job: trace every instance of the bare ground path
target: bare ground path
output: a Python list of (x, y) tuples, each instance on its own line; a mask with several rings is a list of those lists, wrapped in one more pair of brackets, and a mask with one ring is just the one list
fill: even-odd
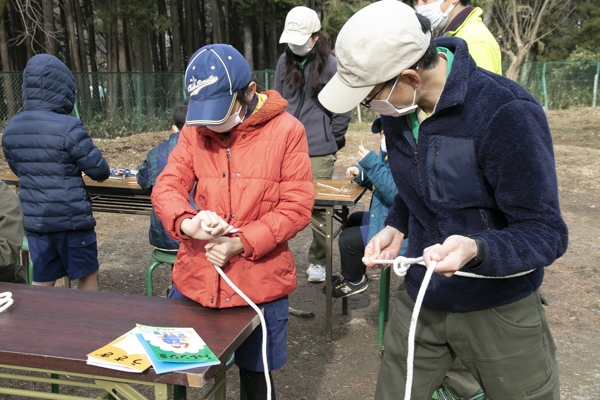
[[(570, 240), (568, 252), (548, 269), (542, 289), (550, 304), (546, 309), (550, 325), (557, 343), (562, 399), (587, 400), (600, 399), (600, 122), (600, 110), (584, 109), (549, 112), (549, 119), (554, 137), (562, 210), (570, 230)], [(312, 233), (307, 228), (291, 241), (298, 268), (298, 289), (290, 297), (290, 305), (294, 308), (315, 313), (315, 318), (290, 317), (287, 366), (274, 373), (278, 399), (302, 400), (335, 399), (351, 400), (372, 398), (377, 377), (380, 349), (376, 342), (379, 293), (379, 272), (371, 271), (372, 282), (366, 293), (349, 298), (349, 315), (341, 316), (341, 301), (334, 304), (333, 343), (325, 342), (324, 301), (321, 284), (310, 284), (306, 281), (307, 253)], [(147, 242), (147, 217), (97, 213), (101, 290), (125, 293), (144, 294), (145, 272), (151, 261), (151, 248)], [(113, 167), (136, 167), (143, 159), (147, 150), (168, 136), (165, 132), (135, 135), (124, 138), (96, 141)], [(360, 142), (373, 149), (378, 148), (378, 138), (374, 135), (355, 130), (348, 133), (346, 146), (338, 155), (336, 177), (341, 180), (346, 167), (355, 162), (356, 148)], [(165, 293), (169, 283), (168, 268), (156, 269), (156, 293)], [(236, 367), (228, 372), (228, 399), (239, 399)], [(199, 399), (200, 390), (189, 390), (188, 399)], [(366, 196), (355, 209), (367, 209), (369, 200)], [(0, 153), (0, 174), (9, 171)], [(334, 271), (340, 267), (336, 244), (334, 255)], [(395, 276), (392, 280), (392, 293), (401, 280)], [(0, 395), (0, 400), (19, 398)], [(366, 124), (359, 129), (367, 130)]]

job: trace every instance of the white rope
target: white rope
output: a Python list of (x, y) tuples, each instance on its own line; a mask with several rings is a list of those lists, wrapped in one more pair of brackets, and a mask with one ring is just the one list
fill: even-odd
[(11, 292), (2, 292), (4, 293), (0, 293), (0, 313), (2, 312), (11, 306), (14, 302)]
[[(245, 293), (242, 292), (228, 277), (219, 266), (213, 264), (213, 265), (219, 274), (234, 290), (241, 297), (256, 311), (261, 322), (262, 334), (262, 356), (264, 373), (267, 389), (267, 400), (271, 400), (272, 396), (271, 391), (271, 385), (268, 366), (267, 353), (267, 333), (266, 322), (263, 314), (256, 304), (250, 300)], [(201, 228), (205, 231), (210, 233), (213, 229), (209, 227), (201, 220)], [(236, 233), (240, 228), (234, 228), (228, 233)]]
[(267, 333), (266, 322), (262, 313), (260, 309), (232, 282), (222, 270), (221, 268), (213, 264), (217, 271), (220, 275), (234, 290), (239, 295), (256, 311), (259, 317), (261, 322), (262, 332), (263, 337), (262, 340), (262, 352), (263, 366), (265, 379), (267, 386), (267, 400), (271, 400), (271, 387), (268, 367), (267, 354)]
[[(416, 328), (418, 318), (425, 294), (433, 273), (437, 265), (437, 261), (431, 261), (422, 282), (416, 299), (415, 304), (411, 318), (408, 341), (407, 368), (405, 395), (404, 400), (410, 400), (411, 395), (414, 366), (414, 356)], [(404, 277), (411, 265), (417, 264), (425, 266), (423, 257), (413, 258), (408, 258), (400, 256), (393, 260), (373, 260), (363, 257), (362, 261), (366, 262), (370, 261), (376, 264), (392, 264), (394, 272), (400, 277)], [(484, 279), (507, 279), (525, 275), (530, 273), (535, 270), (534, 269), (507, 276), (486, 276), (460, 271), (456, 271), (454, 275), (473, 278)]]

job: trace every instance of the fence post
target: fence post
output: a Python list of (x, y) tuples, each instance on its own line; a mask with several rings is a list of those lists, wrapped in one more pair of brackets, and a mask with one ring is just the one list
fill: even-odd
[(76, 101), (74, 104), (74, 108), (73, 110), (75, 113), (76, 118), (79, 119), (80, 119), (80, 117), (77, 106), (77, 105)]
[(265, 86), (264, 91), (269, 90), (269, 79), (268, 81), (269, 75), (267, 70), (264, 70), (264, 78)]
[(594, 78), (593, 95), (593, 102), (592, 107), (594, 108), (596, 107), (596, 103), (598, 90), (598, 81), (600, 73), (600, 61), (598, 61), (597, 65), (597, 69), (596, 74)]
[(140, 73), (138, 70), (136, 73), (136, 83), (137, 101), (138, 117), (139, 129), (139, 133), (142, 133), (142, 116), (141, 107), (142, 109), (141, 100), (141, 80)]
[(185, 73), (182, 73), (181, 78), (182, 76), (182, 91), (183, 99), (185, 100), (187, 98), (187, 94), (185, 80)]
[(546, 74), (546, 62), (543, 62), (542, 79), (542, 87), (544, 99), (544, 107), (547, 112), (548, 109), (548, 99), (546, 83), (546, 78), (545, 80)]
[(361, 104), (357, 105), (357, 117), (359, 125), (361, 122), (362, 124), (361, 112), (360, 105)]

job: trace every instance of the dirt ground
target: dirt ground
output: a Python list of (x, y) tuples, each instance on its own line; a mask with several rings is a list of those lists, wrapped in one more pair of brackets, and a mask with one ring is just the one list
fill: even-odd
[[(562, 211), (570, 230), (570, 241), (567, 253), (548, 268), (542, 289), (549, 301), (546, 311), (558, 348), (562, 399), (600, 399), (600, 269), (598, 265), (600, 254), (600, 109), (580, 109), (548, 112), (548, 117), (554, 138)], [(349, 315), (341, 315), (341, 301), (334, 303), (333, 342), (328, 344), (325, 339), (325, 305), (322, 284), (308, 283), (306, 279), (307, 253), (312, 234), (308, 227), (290, 242), (298, 267), (298, 288), (290, 297), (290, 307), (314, 313), (314, 318), (290, 316), (287, 366), (273, 373), (278, 399), (310, 400), (317, 399), (369, 399), (373, 397), (378, 372), (380, 348), (377, 344), (377, 315), (379, 300), (379, 271), (370, 271), (372, 281), (366, 293), (349, 298)], [(147, 241), (148, 217), (96, 213), (99, 249), (101, 290), (142, 295), (145, 291), (145, 273), (151, 261), (151, 247)], [(168, 136), (168, 131), (114, 139), (94, 140), (112, 167), (137, 167), (143, 160), (147, 151)], [(369, 124), (356, 125), (348, 132), (346, 148), (339, 152), (334, 179), (343, 179), (345, 169), (355, 161), (357, 147), (361, 141), (369, 148), (378, 149), (378, 136), (369, 133)], [(164, 295), (170, 282), (167, 267), (155, 270), (155, 295)], [(237, 370), (234, 366), (228, 373), (227, 399), (239, 399)], [(368, 209), (370, 197), (365, 196), (353, 211)], [(339, 257), (336, 243), (334, 253), (334, 273), (339, 270)], [(204, 390), (188, 390), (188, 398), (197, 399)], [(5, 162), (0, 156), (0, 174), (9, 172)], [(392, 277), (392, 297), (401, 279)], [(0, 395), (0, 400), (18, 398)]]

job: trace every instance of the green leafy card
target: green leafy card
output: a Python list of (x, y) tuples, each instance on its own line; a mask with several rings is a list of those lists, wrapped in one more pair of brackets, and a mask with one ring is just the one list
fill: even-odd
[(188, 363), (206, 363), (210, 365), (220, 364), (219, 360), (193, 328), (167, 327), (154, 327), (137, 324), (138, 332), (143, 338), (147, 345), (145, 348), (150, 349), (159, 361), (167, 362)]

